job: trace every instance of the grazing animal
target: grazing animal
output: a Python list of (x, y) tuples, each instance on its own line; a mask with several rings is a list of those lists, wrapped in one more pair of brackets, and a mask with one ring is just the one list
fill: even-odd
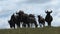
[[(38, 15), (38, 22), (39, 22), (41, 28), (42, 26), (43, 25), (43, 27), (45, 26), (45, 19), (42, 16)], [(41, 24), (43, 24), (41, 25)]]
[(51, 15), (50, 15), (52, 12), (52, 10), (50, 11), (47, 10), (47, 12), (44, 12), (47, 14), (45, 18), (45, 20), (48, 24), (48, 26), (51, 26), (51, 23), (53, 19)]
[(33, 14), (29, 14), (29, 22), (31, 23), (31, 27), (34, 22), (35, 26), (36, 28), (38, 26), (34, 15)]
[(14, 13), (11, 17), (11, 19), (7, 22), (9, 23), (11, 28), (14, 27), (15, 29), (15, 25), (16, 23), (17, 27), (20, 27), (20, 22), (24, 21), (22, 20), (22, 16), (24, 13), (24, 12), (20, 10), (18, 13), (17, 12), (15, 16)]
[(15, 29), (15, 24), (14, 19), (15, 21), (14, 17), (15, 19), (14, 15), (14, 13), (11, 17), (11, 18), (8, 22), (10, 26), (10, 28), (14, 27)]
[(16, 22), (17, 26), (20, 27), (20, 23), (23, 22), (23, 16), (24, 12), (21, 10), (17, 13), (15, 14), (17, 15), (16, 18), (17, 19)]
[(26, 23), (28, 27), (30, 27), (29, 22), (29, 18), (28, 14), (23, 14), (23, 26), (26, 27)]
[(22, 26), (25, 27), (26, 27), (26, 23), (28, 26), (29, 27), (30, 27), (29, 22), (29, 18), (28, 14), (26, 14), (22, 11), (21, 10), (17, 13), (16, 13), (18, 16), (18, 20), (21, 22), (19, 23), (23, 22)]

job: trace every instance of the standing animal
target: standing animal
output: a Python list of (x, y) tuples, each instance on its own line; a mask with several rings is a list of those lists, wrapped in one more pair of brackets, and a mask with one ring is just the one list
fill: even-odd
[(33, 14), (29, 14), (29, 22), (31, 23), (31, 27), (34, 22), (35, 26), (36, 28), (38, 26), (34, 15)]
[(38, 21), (41, 28), (43, 24), (43, 28), (45, 25), (45, 20), (42, 16), (38, 15)]
[(23, 14), (23, 19), (22, 17), (23, 21), (23, 26), (26, 27), (26, 23), (28, 27), (30, 27), (29, 20), (29, 15), (27, 14)]
[(20, 27), (20, 23), (23, 22), (23, 16), (24, 12), (21, 10), (17, 13), (15, 14), (17, 15), (16, 18), (17, 18), (16, 23), (18, 27)]
[(20, 22), (24, 21), (22, 20), (22, 16), (24, 13), (24, 12), (20, 10), (18, 13), (17, 12), (15, 16), (14, 13), (11, 17), (11, 18), (8, 22), (10, 26), (10, 28), (14, 27), (15, 29), (15, 25), (16, 23), (17, 27), (20, 27)]
[(48, 26), (51, 26), (51, 23), (53, 19), (51, 15), (50, 15), (52, 12), (52, 10), (50, 11), (47, 10), (45, 13), (47, 14), (45, 18), (45, 20), (48, 24)]

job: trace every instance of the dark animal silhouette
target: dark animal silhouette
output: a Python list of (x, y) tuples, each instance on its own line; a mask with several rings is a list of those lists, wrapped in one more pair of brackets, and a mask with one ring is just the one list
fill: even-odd
[[(16, 13), (18, 16), (18, 20), (21, 22), (19, 23), (23, 22), (22, 26), (25, 27), (26, 27), (26, 23), (27, 24), (29, 28), (29, 18), (28, 14), (27, 14), (20, 10), (18, 13)], [(18, 23), (17, 25), (19, 25)]]
[(28, 27), (30, 27), (29, 22), (29, 15), (27, 14), (23, 14), (23, 25), (25, 28), (27, 23)]
[(17, 27), (20, 27), (20, 23), (22, 22), (24, 27), (26, 27), (26, 23), (27, 24), (29, 28), (30, 26), (30, 22), (31, 24), (34, 23), (37, 28), (37, 23), (34, 15), (32, 14), (29, 15), (25, 13), (21, 10), (17, 13), (16, 14), (15, 16), (14, 13), (11, 17), (10, 21), (8, 21), (10, 25), (10, 27), (14, 27), (15, 29), (15, 25), (16, 23)]
[(38, 26), (34, 15), (33, 14), (29, 14), (29, 22), (31, 23), (31, 27), (34, 22), (35, 26), (36, 28)]
[(51, 11), (46, 10), (48, 11), (44, 13), (46, 13), (47, 14), (45, 18), (45, 20), (48, 24), (48, 26), (51, 26), (51, 23), (53, 19), (51, 15), (49, 15), (53, 12)]
[(44, 28), (45, 24), (45, 20), (42, 16), (38, 15), (38, 21), (40, 25), (41, 28), (42, 26), (42, 24)]
[(31, 14), (29, 15), (25, 13), (22, 11), (19, 12), (15, 14), (19, 15), (18, 19), (19, 18), (18, 20), (21, 22), (23, 22), (23, 25), (25, 28), (27, 23), (28, 27), (30, 27), (30, 22), (32, 24), (33, 22), (36, 26), (37, 28), (37, 23), (35, 19), (35, 16)]
[(26, 27), (26, 23), (27, 24), (29, 28), (31, 23), (31, 27), (34, 22), (35, 26), (36, 27), (37, 27), (37, 23), (34, 15), (32, 14), (27, 15), (29, 14), (23, 14), (23, 26)]
[(17, 19), (16, 23), (18, 26), (19, 27), (20, 27), (20, 23), (23, 22), (23, 15), (24, 13), (21, 9), (17, 14), (16, 12), (17, 17), (15, 18)]
[(10, 26), (10, 28), (14, 27), (15, 29), (15, 24), (14, 19), (15, 21), (14, 17), (15, 19), (14, 15), (14, 13), (11, 17), (11, 18), (8, 22)]
[(22, 20), (22, 16), (24, 13), (24, 12), (20, 10), (18, 13), (17, 12), (15, 16), (14, 13), (11, 17), (11, 19), (7, 22), (9, 23), (11, 28), (14, 27), (15, 29), (15, 25), (16, 23), (17, 27), (20, 27), (20, 22), (24, 21)]

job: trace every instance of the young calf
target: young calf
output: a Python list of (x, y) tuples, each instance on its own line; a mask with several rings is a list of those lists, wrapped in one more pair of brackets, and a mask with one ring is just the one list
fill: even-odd
[[(42, 16), (38, 15), (38, 22), (39, 22), (41, 28), (42, 26), (43, 25), (43, 27), (45, 26), (45, 19)], [(41, 24), (43, 24), (41, 25)]]

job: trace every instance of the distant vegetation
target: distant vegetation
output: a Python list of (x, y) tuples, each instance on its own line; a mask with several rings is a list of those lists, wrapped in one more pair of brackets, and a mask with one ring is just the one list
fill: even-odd
[(12, 29), (0, 29), (0, 34), (60, 34), (60, 27), (45, 27), (43, 28), (24, 28)]

